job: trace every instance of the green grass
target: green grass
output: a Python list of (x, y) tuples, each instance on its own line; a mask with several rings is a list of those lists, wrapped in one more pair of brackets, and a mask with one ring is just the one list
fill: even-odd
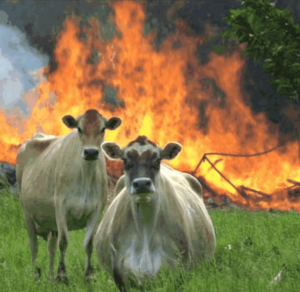
[[(190, 273), (181, 274), (177, 271), (164, 270), (161, 275), (146, 287), (146, 291), (155, 291), (168, 292), (179, 291), (196, 292), (200, 291), (213, 292), (279, 291), (281, 292), (300, 291), (300, 218), (297, 212), (276, 212), (272, 213), (260, 212), (253, 213), (237, 210), (230, 211), (218, 210), (211, 210), (210, 214), (216, 231), (217, 241), (217, 246), (215, 254), (211, 261), (202, 263)], [(83, 280), (84, 258), (83, 241), (85, 230), (70, 232), (70, 243), (67, 250), (66, 264), (70, 285), (54, 284), (49, 281), (48, 274), (48, 262), (47, 243), (39, 238), (39, 245), (38, 264), (42, 271), (42, 275), (39, 281), (35, 282), (32, 275), (31, 260), (28, 237), (24, 226), (23, 211), (18, 197), (13, 196), (7, 192), (0, 192), (0, 292), (83, 291), (118, 291), (112, 280), (104, 270), (100, 269), (95, 253), (93, 253), (93, 263), (96, 268), (96, 278), (94, 282), (86, 285)], [(269, 284), (277, 274), (285, 264), (281, 278), (276, 284)], [(59, 252), (57, 250), (55, 268), (57, 270)]]

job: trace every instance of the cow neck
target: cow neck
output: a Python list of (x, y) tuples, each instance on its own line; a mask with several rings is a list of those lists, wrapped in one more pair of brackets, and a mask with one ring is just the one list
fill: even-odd
[(74, 152), (74, 157), (72, 157), (80, 166), (80, 178), (81, 182), (79, 183), (86, 189), (85, 196), (89, 193), (92, 180), (94, 177), (96, 173), (97, 163), (98, 165), (98, 160), (92, 161), (87, 161), (83, 159), (81, 155), (82, 153), (82, 143), (78, 135), (77, 130), (74, 130), (74, 131), (70, 133), (71, 137), (70, 141), (69, 139), (70, 144), (75, 146), (76, 148), (76, 152)]
[(82, 158), (81, 167), (81, 174), (83, 181), (84, 182), (86, 191), (85, 194), (87, 194), (90, 192), (90, 188), (92, 180), (95, 176), (96, 174), (96, 170), (97, 160), (95, 161), (87, 161), (83, 159)]
[(87, 179), (92, 177), (96, 170), (96, 165), (98, 161), (98, 160), (91, 161), (87, 161), (83, 159), (82, 160), (81, 167), (82, 175), (82, 176), (85, 180), (87, 177)]
[[(82, 158), (81, 167), (81, 173), (83, 181), (84, 188), (84, 192), (83, 197), (84, 204), (85, 206), (91, 193), (92, 179), (95, 177), (96, 173), (96, 161), (86, 161), (83, 159)], [(81, 218), (85, 210), (85, 208), (81, 208), (81, 213), (78, 218), (79, 219)]]
[(143, 241), (145, 234), (147, 234), (149, 244), (153, 236), (156, 229), (160, 207), (160, 195), (161, 194), (157, 193), (157, 198), (148, 203), (138, 203), (134, 202), (134, 200), (131, 201), (131, 208), (137, 233), (141, 241)]

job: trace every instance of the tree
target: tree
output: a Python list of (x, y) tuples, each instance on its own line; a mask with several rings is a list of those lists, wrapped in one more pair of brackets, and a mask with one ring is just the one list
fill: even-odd
[(299, 101), (300, 91), (300, 27), (294, 20), (289, 9), (285, 9), (281, 10), (268, 0), (244, 0), (240, 9), (233, 9), (225, 18), (225, 22), (231, 26), (231, 27), (220, 34), (224, 38), (238, 39), (242, 43), (246, 43), (247, 47), (242, 53), (254, 58), (255, 63), (264, 58), (263, 70), (274, 79), (267, 81), (271, 84), (274, 91), (282, 95), (286, 95), (290, 100)]

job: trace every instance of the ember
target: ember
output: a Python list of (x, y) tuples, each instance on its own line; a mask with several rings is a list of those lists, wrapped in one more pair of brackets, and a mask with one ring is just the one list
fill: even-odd
[[(31, 137), (38, 129), (48, 134), (57, 135), (67, 134), (69, 130), (61, 124), (61, 119), (66, 113), (77, 116), (89, 108), (96, 108), (107, 117), (114, 115), (120, 116), (124, 122), (118, 130), (106, 133), (106, 141), (114, 141), (124, 146), (138, 135), (145, 135), (160, 145), (175, 141), (183, 144), (183, 150), (180, 156), (170, 164), (181, 171), (193, 172), (204, 153), (210, 152), (221, 153), (252, 154), (266, 151), (278, 145), (279, 134), (262, 113), (254, 115), (251, 110), (243, 101), (245, 97), (240, 87), (244, 62), (241, 52), (242, 46), (230, 56), (221, 56), (211, 53), (209, 62), (203, 66), (199, 65), (195, 52), (198, 44), (204, 43), (204, 38), (186, 33), (181, 29), (175, 34), (168, 37), (158, 50), (151, 44), (154, 34), (143, 35), (145, 15), (141, 2), (117, 1), (112, 5), (115, 12), (114, 20), (121, 37), (116, 37), (107, 44), (102, 43), (98, 32), (99, 22), (96, 18), (90, 20), (90, 27), (84, 30), (89, 36), (85, 43), (78, 38), (80, 30), (74, 18), (67, 19), (55, 49), (57, 69), (47, 76), (47, 80), (40, 83), (38, 90), (39, 96), (35, 105), (31, 107), (30, 117), (23, 117), (19, 112), (11, 116), (6, 113), (0, 114), (1, 129), (0, 160), (15, 164), (18, 145)], [(267, 154), (255, 157), (226, 157), (214, 156), (211, 160), (211, 164), (207, 161), (202, 163), (195, 173), (196, 177), (205, 177), (205, 181), (219, 194), (226, 194), (232, 202), (246, 206), (253, 210), (260, 209), (300, 210), (300, 200), (287, 189), (289, 185), (288, 179), (300, 181), (298, 150), (297, 142), (287, 142), (285, 145)], [(109, 172), (117, 176), (121, 174), (117, 163), (108, 163)], [(99, 62), (95, 64), (91, 61), (95, 50), (99, 52)], [(228, 183), (214, 168), (218, 169), (232, 184)], [(19, 126), (21, 122), (25, 124), (23, 134)], [(105, 103), (110, 98), (114, 98), (114, 104)], [(113, 95), (116, 91), (118, 96), (106, 97), (107, 92)]]

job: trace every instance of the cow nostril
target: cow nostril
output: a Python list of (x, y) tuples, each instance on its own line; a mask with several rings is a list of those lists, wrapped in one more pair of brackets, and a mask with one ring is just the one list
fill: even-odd
[(99, 150), (97, 149), (89, 148), (85, 148), (83, 151), (83, 155), (86, 160), (94, 160), (98, 158), (99, 154)]

